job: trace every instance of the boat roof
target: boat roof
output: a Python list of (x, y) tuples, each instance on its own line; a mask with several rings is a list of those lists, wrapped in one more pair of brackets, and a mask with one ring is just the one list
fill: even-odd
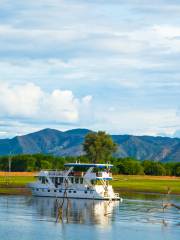
[(108, 168), (106, 167), (111, 168), (114, 166), (111, 164), (101, 164), (87, 163), (67, 163), (65, 164), (64, 165), (64, 166), (73, 167), (77, 166), (80, 167), (89, 167), (104, 168)]

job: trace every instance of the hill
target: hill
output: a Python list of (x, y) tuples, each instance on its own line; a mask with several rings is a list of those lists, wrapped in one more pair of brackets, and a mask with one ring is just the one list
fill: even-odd
[[(33, 133), (28, 134), (23, 136), (17, 136), (11, 139), (0, 139), (0, 155), (17, 154), (23, 154), (27, 153), (29, 154), (40, 153), (51, 154), (59, 156), (77, 156), (83, 154), (82, 148), (82, 144), (85, 136), (91, 130), (85, 129), (76, 129), (65, 131), (64, 132), (52, 129), (43, 129), (43, 130)], [(172, 161), (176, 162), (180, 161), (180, 139), (178, 138), (159, 137), (145, 136), (119, 135), (112, 135), (113, 140), (118, 144), (118, 150), (115, 156), (122, 157), (128, 157), (128, 156), (136, 158), (140, 160), (144, 160), (146, 159), (150, 160), (167, 162)]]

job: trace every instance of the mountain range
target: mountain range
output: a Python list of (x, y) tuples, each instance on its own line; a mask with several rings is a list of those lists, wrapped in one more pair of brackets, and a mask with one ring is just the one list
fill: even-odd
[[(75, 129), (62, 132), (62, 131), (51, 129), (43, 129), (43, 130), (22, 136), (17, 136), (11, 139), (0, 139), (0, 155), (17, 154), (31, 154), (38, 153), (51, 154), (57, 156), (76, 156), (84, 154), (82, 146), (83, 141), (86, 134), (92, 130), (85, 129)], [(145, 136), (121, 135), (112, 135), (113, 140), (118, 144), (118, 149), (115, 155), (118, 157), (133, 157), (140, 160), (145, 160), (145, 159), (157, 161), (170, 162), (170, 161), (179, 162), (180, 160), (180, 138), (159, 137)]]

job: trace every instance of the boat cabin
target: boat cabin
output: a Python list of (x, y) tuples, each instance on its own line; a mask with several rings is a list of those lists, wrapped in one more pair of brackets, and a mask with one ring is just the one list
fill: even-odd
[(50, 184), (52, 183), (57, 187), (61, 185), (72, 184), (70, 185), (78, 184), (82, 185), (87, 183), (88, 181), (90, 185), (96, 185), (98, 181), (102, 180), (100, 181), (112, 180), (112, 174), (110, 173), (110, 169), (111, 169), (113, 165), (109, 164), (94, 164), (74, 163), (68, 163), (64, 165), (68, 169), (64, 171), (50, 170), (52, 171), (41, 171), (38, 177), (38, 180), (43, 184)]

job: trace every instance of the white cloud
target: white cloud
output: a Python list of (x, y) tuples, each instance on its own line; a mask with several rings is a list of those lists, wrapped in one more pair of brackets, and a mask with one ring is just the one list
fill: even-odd
[(39, 87), (31, 83), (28, 83), (24, 85), (20, 85), (11, 87), (8, 85), (1, 82), (0, 83), (0, 106), (1, 110), (0, 115), (17, 116), (19, 116), (28, 117), (36, 115), (39, 110), (39, 102), (43, 95), (43, 93)]
[(86, 105), (88, 105), (92, 100), (92, 96), (90, 95), (83, 97), (82, 102)]
[(164, 38), (169, 38), (169, 39), (177, 37), (180, 37), (180, 27), (171, 26), (167, 25), (157, 25), (153, 27), (153, 30), (160, 36)]
[[(63, 122), (62, 129), (72, 122), (81, 127), (85, 126), (91, 128), (96, 127), (96, 119), (99, 128), (103, 128), (114, 132), (118, 131), (120, 124), (123, 132), (139, 134), (147, 133), (151, 134), (161, 132), (160, 126), (171, 125), (177, 123), (177, 118), (169, 117), (179, 103), (180, 72), (179, 68), (180, 36), (179, 14), (180, 4), (175, 1), (149, 1), (141, 1), (126, 0), (98, 1), (91, 0), (86, 1), (76, 0), (69, 1), (61, 0), (18, 1), (0, 0), (0, 23), (0, 81), (9, 83), (9, 85), (0, 83), (0, 116), (5, 122), (7, 118), (14, 119), (23, 124), (28, 118), (29, 126), (7, 128), (9, 132), (22, 133), (22, 128), (28, 131), (32, 128), (32, 121), (41, 123), (42, 128), (45, 121)], [(163, 131), (170, 134), (177, 129), (166, 126)], [(129, 111), (130, 105), (136, 106), (138, 111)], [(40, 127), (34, 124), (32, 131)], [(81, 97), (74, 96), (75, 91)], [(153, 110), (157, 108), (164, 111)], [(7, 131), (2, 128), (1, 132)], [(92, 92), (94, 97), (92, 103)], [(111, 112), (107, 113), (109, 107)], [(168, 119), (167, 123), (164, 119)]]
[(0, 107), (1, 109), (0, 116), (5, 117), (23, 118), (27, 118), (33, 120), (39, 120), (43, 122), (50, 121), (61, 122), (65, 121), (70, 122), (77, 122), (80, 117), (80, 110), (83, 106), (87, 107), (87, 103), (89, 104), (92, 98), (91, 96), (86, 96), (81, 99), (76, 98), (70, 90), (66, 90), (54, 89), (51, 93), (45, 92), (38, 86), (32, 83), (22, 85), (10, 86), (1, 82), (0, 83)]
[(94, 123), (94, 129), (105, 129), (110, 132), (116, 134), (123, 134), (146, 135), (150, 135), (154, 136), (158, 135), (165, 134), (172, 137), (177, 127), (179, 127), (180, 117), (176, 116), (176, 111), (172, 109), (116, 109), (111, 107), (106, 111), (99, 112), (96, 116), (96, 120)]
[(44, 98), (42, 105), (41, 110), (45, 112), (45, 114), (44, 114), (47, 119), (53, 119), (57, 121), (68, 121), (73, 122), (78, 120), (79, 118), (78, 105), (81, 104), (79, 99), (77, 99), (74, 97), (72, 92), (70, 91), (64, 90), (66, 91), (59, 90), (55, 90), (50, 94), (51, 95), (47, 94), (47, 98)]
[(122, 37), (116, 38), (118, 37), (112, 37), (110, 38), (104, 38), (96, 41), (96, 43), (95, 43), (98, 48), (103, 50), (106, 51), (108, 50), (112, 52), (118, 53), (133, 54), (141, 51), (145, 48), (144, 43), (143, 43), (140, 41), (132, 42), (130, 38), (129, 40), (128, 37), (120, 38)]
[[(143, 52), (141, 51), (150, 52), (147, 54), (151, 54), (153, 53), (157, 55), (159, 54), (161, 55), (169, 53), (179, 52), (180, 50), (180, 40), (179, 42), (180, 34), (180, 27), (178, 26), (169, 25), (161, 24), (155, 24), (145, 28), (136, 29), (132, 31), (130, 31), (124, 32), (125, 39), (127, 40), (127, 44), (130, 43), (136, 47), (136, 45), (140, 47), (137, 48), (137, 52)], [(122, 32), (118, 34), (123, 34)], [(131, 52), (131, 48), (130, 46), (130, 50)]]
[(0, 25), (0, 36), (2, 37), (6, 37), (6, 39), (11, 40), (13, 36), (13, 38), (21, 40), (24, 40), (24, 43), (25, 45), (28, 40), (31, 41), (37, 41), (41, 40), (43, 44), (44, 43), (47, 42), (51, 43), (52, 41), (56, 41), (63, 42), (72, 41), (81, 38), (86, 37), (86, 33), (84, 30), (84, 34), (79, 35), (79, 33), (75, 30), (77, 29), (63, 27), (60, 29), (32, 29), (20, 28), (16, 28), (10, 25)]

